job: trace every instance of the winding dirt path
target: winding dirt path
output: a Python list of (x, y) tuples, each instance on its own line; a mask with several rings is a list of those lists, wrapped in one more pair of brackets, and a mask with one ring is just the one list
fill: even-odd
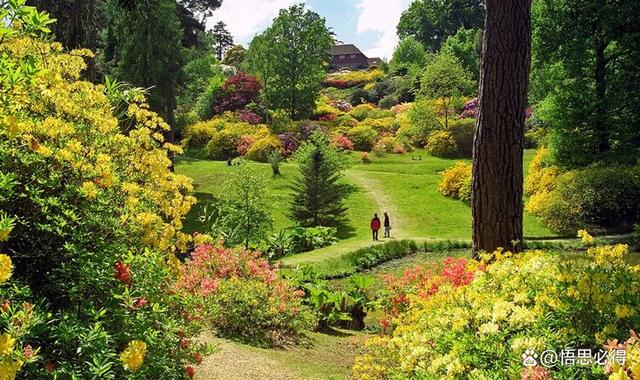
[(382, 189), (377, 180), (368, 176), (366, 171), (348, 170), (345, 174), (349, 179), (366, 190), (371, 196), (375, 203), (376, 203), (379, 217), (382, 219), (384, 211), (389, 214), (392, 228), (392, 237), (397, 238), (403, 237), (396, 235), (396, 231), (402, 232), (405, 225), (405, 222), (391, 198), (380, 189)]

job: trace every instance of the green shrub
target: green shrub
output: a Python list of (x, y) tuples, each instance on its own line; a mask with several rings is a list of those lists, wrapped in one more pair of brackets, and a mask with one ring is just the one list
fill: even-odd
[(385, 109), (389, 109), (398, 104), (399, 104), (399, 100), (397, 96), (395, 95), (387, 95), (381, 99), (379, 103), (379, 107)]
[(379, 133), (371, 127), (366, 125), (361, 124), (351, 129), (346, 132), (347, 137), (353, 142), (355, 150), (369, 152), (373, 147), (373, 145)]
[(382, 118), (368, 118), (362, 121), (360, 124), (362, 126), (370, 127), (380, 133), (385, 132), (395, 132), (399, 126), (396, 122), (394, 117), (386, 117)]
[(331, 245), (337, 242), (336, 236), (337, 232), (336, 228), (332, 227), (296, 227), (291, 231), (290, 235), (292, 250), (295, 253), (307, 252), (316, 249)]
[(425, 148), (428, 154), (437, 157), (450, 157), (454, 156), (457, 150), (456, 142), (452, 136), (451, 132), (447, 131), (437, 131), (429, 134), (428, 142)]
[(280, 277), (277, 268), (270, 265), (256, 253), (245, 251), (234, 251), (208, 245), (203, 245), (196, 248), (184, 265), (181, 277), (176, 289), (179, 294), (186, 294), (201, 303), (202, 307), (197, 311), (215, 330), (218, 335), (237, 339), (260, 346), (269, 347), (281, 347), (298, 341), (315, 323), (312, 316), (302, 302), (303, 293), (296, 290), (291, 284)]
[[(103, 86), (80, 80), (86, 67), (84, 59), (91, 55), (88, 51), (65, 52), (46, 32), (49, 19), (21, 1), (3, 2), (3, 21), (0, 25), (0, 64), (2, 68), (0, 118), (0, 239), (4, 255), (0, 255), (0, 283), (13, 272), (15, 286), (0, 286), (0, 333), (3, 347), (0, 353), (0, 378), (13, 378), (14, 358), (24, 362), (16, 377), (22, 379), (126, 379), (187, 379), (184, 366), (193, 362), (199, 346), (179, 344), (198, 333), (198, 326), (182, 314), (196, 306), (171, 292), (180, 264), (176, 254), (187, 250), (193, 239), (180, 231), (181, 222), (195, 201), (190, 180), (171, 171), (169, 153), (180, 154), (180, 149), (166, 142), (162, 133), (170, 128), (157, 114), (151, 112), (140, 91), (109, 80)], [(130, 362), (127, 347), (147, 352), (136, 363)], [(31, 359), (17, 356), (27, 352), (27, 345), (31, 346)], [(17, 345), (7, 344), (14, 333)]]
[(352, 117), (359, 121), (363, 121), (364, 119), (369, 118), (371, 114), (375, 111), (375, 107), (373, 105), (364, 103), (366, 104), (360, 104), (353, 108), (352, 109), (349, 113)]
[(472, 154), (475, 123), (475, 119), (462, 119), (454, 121), (450, 121), (449, 129), (457, 147), (456, 155), (458, 156), (471, 158)]
[(585, 169), (571, 171), (559, 176), (554, 189), (550, 194), (548, 202), (542, 207), (541, 214), (542, 219), (548, 227), (559, 232), (570, 234), (580, 228), (585, 228), (596, 231), (613, 229), (629, 231), (640, 219), (640, 177), (630, 169), (625, 167), (594, 167)]
[(411, 127), (410, 134), (415, 142), (421, 145), (425, 145), (430, 134), (443, 128), (443, 125), (438, 120), (434, 110), (434, 107), (431, 102), (425, 99), (420, 99), (415, 101), (409, 110), (408, 115)]

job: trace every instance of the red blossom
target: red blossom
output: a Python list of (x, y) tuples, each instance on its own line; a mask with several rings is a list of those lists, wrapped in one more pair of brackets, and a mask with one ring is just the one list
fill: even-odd
[(192, 379), (195, 377), (195, 369), (191, 366), (187, 366), (186, 368), (185, 366), (185, 371), (191, 380)]
[(196, 363), (201, 364), (203, 360), (202, 354), (200, 352), (196, 352), (194, 355), (194, 359)]
[(191, 343), (189, 339), (184, 339), (183, 337), (180, 342), (180, 347), (183, 349), (188, 349)]
[(25, 358), (29, 359), (29, 358), (33, 357), (33, 350), (31, 346), (32, 345), (26, 345), (23, 350), (23, 355), (24, 353)]
[(7, 300), (3, 302), (3, 303), (0, 307), (1, 308), (3, 312), (8, 312), (10, 308), (10, 301)]
[(45, 370), (46, 368), (47, 372), (51, 373), (55, 370), (55, 366), (53, 362), (50, 359), (45, 365)]
[(132, 286), (131, 275), (131, 271), (129, 266), (121, 261), (117, 261), (114, 266), (115, 274), (116, 278), (120, 281), (128, 286)]
[(146, 298), (142, 297), (141, 297), (134, 303), (133, 307), (136, 309), (138, 309), (144, 307), (147, 303), (147, 302)]

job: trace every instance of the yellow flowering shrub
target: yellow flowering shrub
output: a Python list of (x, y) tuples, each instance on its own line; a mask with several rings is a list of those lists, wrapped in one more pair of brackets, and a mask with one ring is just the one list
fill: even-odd
[[(183, 365), (191, 361), (197, 345), (178, 349), (181, 336), (193, 336), (198, 328), (180, 315), (188, 301), (168, 293), (168, 288), (176, 279), (176, 255), (192, 246), (192, 237), (182, 232), (182, 220), (195, 202), (191, 180), (171, 171), (171, 154), (180, 153), (180, 149), (163, 138), (169, 127), (146, 103), (142, 91), (135, 91), (124, 97), (122, 88), (109, 81), (100, 86), (81, 79), (86, 59), (93, 56), (88, 50), (66, 51), (46, 34), (51, 20), (20, 0), (3, 4), (0, 28), (0, 169), (0, 249), (12, 256), (0, 255), (0, 327), (0, 377), (12, 379), (19, 369), (18, 378), (42, 378), (45, 364), (50, 378), (93, 378), (96, 373), (87, 362), (109, 368), (111, 378), (126, 378), (126, 371), (116, 361), (120, 345), (134, 334), (145, 340), (154, 354), (154, 360), (143, 363), (138, 372), (142, 378), (179, 378), (184, 376)], [(28, 346), (26, 342), (44, 342), (39, 351)], [(16, 280), (12, 285), (5, 283), (12, 274)], [(40, 365), (31, 365), (37, 354)]]
[(442, 178), (438, 186), (438, 190), (442, 195), (456, 199), (460, 199), (466, 201), (470, 201), (472, 170), (471, 164), (460, 161), (450, 168), (445, 170), (442, 174)]
[[(568, 259), (562, 254), (533, 251), (512, 255), (501, 250), (491, 255), (483, 256), (482, 262), (491, 262), (484, 271), (475, 271), (472, 282), (458, 287), (440, 286), (435, 293), (428, 291), (433, 288), (431, 282), (424, 282), (424, 288), (415, 289), (406, 296), (408, 308), (389, 324), (396, 327), (389, 334), (369, 339), (366, 344), (366, 352), (357, 357), (353, 369), (354, 379), (450, 378), (471, 379), (505, 379), (526, 377), (521, 355), (527, 350), (534, 350), (539, 354), (546, 349), (558, 351), (567, 347), (599, 349), (610, 339), (623, 339), (631, 328), (636, 328), (640, 323), (640, 296), (640, 272), (624, 260), (629, 251), (626, 245), (590, 247), (587, 253)], [(604, 369), (590, 366), (556, 367), (546, 369), (537, 368), (548, 372), (545, 378), (596, 378)]]
[(142, 364), (147, 350), (147, 346), (146, 343), (138, 340), (135, 340), (130, 342), (127, 346), (124, 351), (121, 351), (120, 358), (123, 363), (124, 367), (128, 370), (134, 372), (138, 370)]
[(543, 146), (538, 149), (534, 157), (529, 165), (528, 175), (525, 181), (524, 190), (526, 195), (534, 195), (543, 192), (549, 192), (553, 190), (555, 181), (560, 173), (560, 169), (556, 166), (548, 164), (550, 157), (549, 150)]
[(429, 135), (427, 143), (425, 147), (426, 151), (431, 155), (437, 157), (451, 157), (455, 155), (457, 151), (457, 145), (455, 139), (450, 131), (436, 131)]
[(246, 156), (248, 159), (261, 162), (267, 162), (270, 153), (275, 151), (276, 152), (282, 152), (282, 147), (280, 141), (277, 136), (273, 135), (268, 135), (258, 140), (253, 144), (250, 147), (247, 151)]

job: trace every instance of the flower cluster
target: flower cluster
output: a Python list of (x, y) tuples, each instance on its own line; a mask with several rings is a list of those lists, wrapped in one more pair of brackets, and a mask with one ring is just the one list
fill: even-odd
[(143, 363), (144, 357), (147, 350), (147, 346), (145, 342), (136, 340), (130, 342), (125, 349), (121, 352), (120, 357), (121, 360), (126, 369), (133, 372), (137, 371)]
[(180, 279), (175, 287), (175, 292), (194, 299), (199, 310), (199, 316), (210, 322), (219, 334), (247, 340), (257, 344), (270, 346), (283, 344), (295, 338), (311, 326), (310, 315), (302, 304), (302, 295), (291, 285), (279, 277), (277, 266), (272, 266), (256, 252), (230, 250), (210, 245), (198, 246), (182, 267)]
[[(640, 290), (640, 267), (628, 265), (624, 259), (629, 250), (625, 245), (590, 247), (587, 254), (569, 260), (560, 255), (535, 250), (513, 255), (501, 250), (486, 256), (480, 262), (468, 261), (464, 269), (461, 261), (449, 259), (445, 272), (448, 279), (443, 285), (433, 280), (438, 277), (424, 270), (408, 271), (402, 278), (393, 280), (392, 300), (400, 305), (387, 323), (394, 327), (389, 335), (370, 339), (367, 343), (366, 353), (358, 357), (354, 366), (354, 378), (361, 379), (403, 378), (503, 378), (507, 373), (526, 379), (591, 377), (603, 369), (588, 366), (523, 369), (521, 354), (526, 350), (558, 350), (577, 342), (583, 347), (597, 350), (609, 339), (622, 337), (640, 322), (640, 299), (636, 296)], [(628, 368), (611, 368), (613, 378), (629, 378), (637, 367), (635, 359), (630, 359)], [(492, 262), (486, 268), (483, 262)]]

